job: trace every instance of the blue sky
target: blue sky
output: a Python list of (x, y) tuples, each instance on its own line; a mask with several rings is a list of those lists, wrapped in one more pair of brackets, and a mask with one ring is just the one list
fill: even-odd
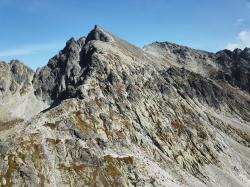
[(232, 49), (236, 47), (242, 48), (246, 46), (250, 46), (250, 0), (0, 0), (0, 60), (8, 61), (12, 59), (19, 59), (34, 69), (42, 66), (46, 64), (49, 58), (53, 57), (58, 51), (64, 47), (66, 41), (71, 37), (78, 38), (85, 35), (93, 28), (95, 24), (99, 24), (107, 30), (138, 46), (142, 46), (150, 43), (154, 41), (168, 41), (196, 48), (214, 52), (226, 48)]

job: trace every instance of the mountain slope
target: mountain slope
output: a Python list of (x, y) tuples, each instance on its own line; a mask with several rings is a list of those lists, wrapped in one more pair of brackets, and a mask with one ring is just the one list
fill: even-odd
[(29, 119), (33, 116), (49, 106), (40, 101), (35, 97), (32, 83), (34, 72), (23, 64), (15, 59), (9, 63), (0, 62), (0, 117), (0, 123), (3, 122), (5, 123), (14, 120), (23, 121), (21, 120)]
[(239, 49), (235, 49), (234, 51), (227, 50), (223, 50), (216, 53), (212, 53), (204, 51), (197, 50), (183, 46), (167, 42), (155, 42), (151, 44), (143, 47), (143, 50), (151, 54), (156, 57), (161, 59), (167, 63), (169, 63), (173, 66), (183, 68), (206, 77), (218, 80), (222, 80), (226, 81), (232, 85), (240, 88), (249, 92), (250, 84), (250, 48), (246, 48), (243, 50)]
[[(183, 59), (184, 63), (196, 63), (202, 71), (191, 68), (196, 66), (177, 65), (181, 63), (170, 55), (182, 57), (179, 52), (167, 54), (161, 49), (162, 56), (144, 49), (140, 49), (97, 26), (86, 37), (76, 41), (72, 39), (68, 41), (65, 48), (56, 56), (49, 61), (48, 65), (36, 72), (32, 81), (33, 91), (37, 98), (52, 106), (31, 119), (17, 124), (11, 128), (0, 131), (1, 140), (0, 145), (0, 171), (1, 185), (12, 186), (38, 186), (181, 186), (250, 186), (250, 114), (249, 110), (250, 100), (249, 93), (233, 86), (242, 84), (234, 84), (226, 79), (222, 79), (218, 76), (220, 68), (215, 54), (197, 51), (187, 48), (193, 60)], [(205, 61), (195, 60), (197, 55), (203, 53), (209, 57)], [(246, 66), (239, 70), (243, 75), (247, 75)], [(208, 72), (206, 66), (210, 66), (213, 71)]]

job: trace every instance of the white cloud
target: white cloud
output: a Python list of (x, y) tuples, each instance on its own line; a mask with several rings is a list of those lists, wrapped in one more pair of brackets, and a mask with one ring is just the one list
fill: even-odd
[(238, 37), (241, 41), (243, 45), (244, 44), (249, 47), (250, 45), (250, 32), (246, 31), (241, 31), (238, 36)]
[(31, 51), (26, 49), (16, 49), (12, 50), (0, 51), (0, 57), (17, 56), (27, 55), (31, 53)]
[(231, 50), (233, 50), (237, 48), (241, 48), (241, 46), (239, 44), (235, 43), (228, 43), (226, 47), (224, 48)]
[(30, 55), (36, 53), (36, 52), (47, 51), (55, 49), (60, 49), (63, 45), (63, 43), (49, 43), (47, 44), (40, 44), (21, 46), (15, 49), (0, 51), (0, 57), (14, 57), (12, 58), (19, 56)]
[(250, 31), (242, 31), (238, 34), (237, 39), (238, 41), (233, 43), (231, 42), (227, 44), (226, 49), (233, 50), (236, 48), (240, 48), (242, 49), (246, 47), (250, 47)]

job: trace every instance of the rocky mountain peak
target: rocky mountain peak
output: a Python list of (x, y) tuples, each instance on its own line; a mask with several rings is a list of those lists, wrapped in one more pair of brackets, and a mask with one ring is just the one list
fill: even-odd
[(53, 58), (49, 60), (48, 65), (36, 72), (33, 82), (35, 90), (35, 94), (39, 97), (41, 97), (43, 101), (50, 103), (61, 97), (70, 97), (62, 93), (64, 93), (69, 88), (73, 86), (78, 82), (81, 71), (80, 60), (80, 54), (85, 43), (85, 36), (76, 41), (74, 38), (72, 38), (66, 42), (66, 45), (63, 50), (60, 51), (58, 55), (54, 56)]
[(214, 55), (213, 53), (195, 49), (181, 45), (175, 44), (168, 42), (154, 42), (154, 43), (144, 46), (143, 49), (147, 52), (159, 58), (164, 60), (166, 64), (168, 64), (171, 66), (176, 66), (182, 68), (184, 68), (193, 72), (195, 72), (204, 76), (210, 76), (211, 72), (217, 71), (217, 66), (215, 62), (214, 64)]
[(103, 28), (97, 25), (95, 25), (94, 29), (89, 33), (86, 39), (86, 43), (92, 40), (99, 40), (105, 42), (113, 42), (114, 40), (111, 34), (103, 29)]
[(243, 58), (244, 58), (248, 60), (250, 60), (250, 48), (245, 48), (242, 52), (242, 54)]
[[(29, 71), (18, 62), (6, 63), (0, 63), (0, 89), (6, 93), (14, 85), (18, 85), (13, 93), (0, 98), (0, 186), (9, 186), (120, 186), (248, 186), (250, 182), (250, 119), (249, 70), (248, 49), (233, 51), (223, 51), (216, 53), (211, 53), (167, 42), (157, 42), (147, 46), (142, 49), (96, 26), (86, 38), (82, 37), (78, 40), (71, 38), (62, 51), (49, 60), (48, 64), (34, 73)], [(26, 82), (29, 87), (28, 92), (19, 92)]]
[(237, 48), (232, 51), (227, 49), (217, 52), (216, 54), (227, 56), (230, 58), (238, 58), (249, 59), (250, 49), (250, 48), (249, 48), (245, 47), (247, 48), (242, 49), (244, 50), (240, 49)]

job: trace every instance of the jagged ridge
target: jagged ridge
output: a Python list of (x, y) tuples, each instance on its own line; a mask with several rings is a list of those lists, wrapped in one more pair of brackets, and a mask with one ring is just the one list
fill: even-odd
[[(11, 129), (0, 131), (1, 139), (0, 145), (1, 185), (15, 185), (22, 184), (30, 186), (34, 185), (57, 186), (79, 185), (116, 186), (207, 186), (247, 185), (249, 181), (250, 130), (249, 125), (249, 93), (232, 87), (236, 85), (243, 88), (243, 84), (236, 84), (226, 79), (221, 79), (217, 74), (221, 71), (228, 72), (234, 65), (230, 61), (229, 68), (224, 68), (219, 62), (223, 52), (215, 54), (199, 51), (167, 43), (153, 45), (149, 48), (140, 49), (115, 36), (101, 28), (96, 26), (87, 37), (79, 40), (70, 39), (63, 50), (56, 56), (49, 61), (48, 65), (36, 72), (32, 82), (36, 96), (40, 99), (52, 105), (50, 109), (39, 114), (32, 119), (24, 123), (17, 122)], [(172, 56), (164, 53), (170, 46), (172, 50), (178, 49)], [(244, 77), (248, 77), (246, 64), (241, 70)], [(239, 58), (245, 63), (248, 57), (242, 54)], [(195, 63), (199, 65), (199, 69), (193, 69)], [(229, 53), (228, 58), (237, 51)], [(189, 63), (193, 65), (184, 65)]]

